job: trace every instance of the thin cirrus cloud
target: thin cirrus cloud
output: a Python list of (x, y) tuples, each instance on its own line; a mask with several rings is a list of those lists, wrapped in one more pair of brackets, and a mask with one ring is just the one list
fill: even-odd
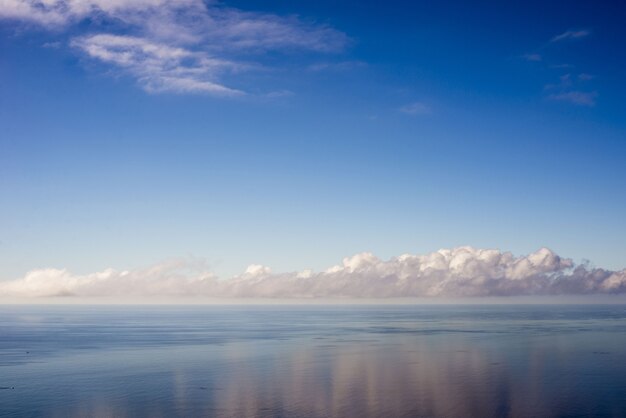
[[(558, 83), (551, 83), (544, 85), (544, 91), (549, 92), (546, 97), (550, 101), (566, 103), (578, 106), (591, 107), (595, 106), (598, 96), (598, 92), (589, 88), (586, 82), (591, 80), (595, 77), (586, 73), (580, 73), (577, 77), (573, 77), (570, 73), (560, 74)], [(547, 46), (557, 44), (563, 41), (582, 39), (587, 37), (591, 34), (591, 30), (587, 29), (582, 29), (578, 30), (568, 30), (557, 35), (550, 39), (549, 43), (543, 46)], [(542, 54), (535, 52), (522, 55), (522, 58), (527, 61), (538, 63), (549, 61), (551, 53), (544, 49)], [(569, 64), (561, 64), (555, 65), (547, 65), (548, 68), (566, 70), (570, 70), (574, 67)]]
[(428, 115), (432, 113), (431, 107), (425, 103), (421, 102), (412, 102), (398, 109), (403, 113), (410, 115)]
[(342, 263), (317, 273), (310, 270), (285, 273), (273, 273), (271, 269), (262, 265), (251, 265), (241, 275), (225, 280), (220, 279), (196, 262), (176, 261), (131, 271), (119, 271), (111, 269), (84, 275), (75, 275), (64, 269), (42, 269), (30, 271), (21, 279), (0, 282), (0, 297), (15, 297), (28, 298), (61, 296), (72, 297), (150, 297), (154, 296), (224, 298), (331, 298), (464, 297), (542, 295), (626, 294), (626, 270), (612, 271), (576, 263), (545, 248), (524, 256), (515, 256), (509, 252), (468, 247), (451, 248), (423, 255), (405, 254), (384, 261), (370, 253), (361, 253), (343, 259)]
[(542, 57), (540, 54), (536, 53), (531, 53), (523, 55), (523, 58), (528, 61), (534, 62), (538, 62), (542, 61)]
[(32, 0), (5, 0), (0, 3), (0, 19), (15, 21), (24, 24), (25, 28), (42, 27), (57, 35), (65, 31), (74, 33), (81, 22), (89, 20), (88, 31), (70, 39), (69, 45), (89, 58), (101, 62), (135, 78), (140, 86), (148, 92), (204, 93), (221, 96), (233, 96), (245, 94), (242, 90), (226, 84), (222, 81), (225, 75), (262, 68), (263, 55), (268, 52), (289, 53), (293, 51), (306, 51), (318, 54), (339, 53), (350, 43), (345, 34), (327, 25), (306, 21), (296, 16), (279, 16), (275, 14), (252, 12), (226, 7), (216, 2), (206, 3), (200, 0), (51, 0), (44, 2)]
[(553, 37), (550, 41), (551, 43), (558, 42), (568, 40), (572, 40), (581, 39), (587, 37), (591, 34), (591, 31), (587, 29), (583, 29), (579, 30), (568, 30), (564, 32)]
[(230, 96), (244, 94), (241, 91), (223, 86), (210, 80), (216, 79), (223, 72), (241, 69), (244, 65), (231, 61), (211, 58), (202, 53), (179, 47), (175, 47), (148, 41), (144, 38), (106, 34), (100, 34), (75, 38), (70, 45), (83, 51), (91, 57), (116, 66), (122, 68), (135, 77), (144, 90), (151, 92), (202, 92), (218, 95), (225, 95)]
[(597, 92), (568, 91), (566, 92), (558, 93), (549, 95), (548, 99), (552, 100), (557, 101), (567, 102), (575, 105), (593, 107), (596, 103)]

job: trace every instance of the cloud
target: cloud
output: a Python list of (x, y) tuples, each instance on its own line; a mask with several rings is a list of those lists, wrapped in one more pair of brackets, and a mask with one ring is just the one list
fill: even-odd
[(313, 72), (328, 71), (348, 71), (357, 68), (367, 67), (367, 63), (360, 61), (341, 61), (339, 62), (321, 62), (312, 64), (308, 66), (308, 70)]
[(544, 90), (549, 90), (560, 89), (561, 91), (565, 91), (573, 86), (573, 81), (571, 76), (572, 75), (568, 73), (560, 76), (559, 77), (559, 82), (555, 84), (547, 84), (544, 86)]
[(191, 7), (197, 8), (201, 6), (201, 1), (191, 0), (175, 0), (171, 1), (165, 0), (3, 0), (0, 4), (0, 17), (7, 19), (22, 21), (43, 26), (52, 29), (58, 29), (78, 22), (88, 17), (100, 18), (109, 17), (129, 23), (136, 21), (143, 15), (144, 19), (151, 19), (156, 15), (168, 14), (173, 11), (185, 9)]
[(549, 68), (556, 69), (570, 69), (575, 67), (571, 64), (553, 64), (555, 65), (550, 65)]
[(583, 29), (581, 30), (568, 30), (552, 38), (549, 42), (558, 42), (562, 41), (569, 40), (581, 39), (587, 37), (591, 34), (591, 30)]
[(529, 53), (531, 54), (527, 54), (523, 55), (523, 58), (528, 61), (535, 62), (537, 62), (542, 61), (542, 57), (540, 54), (534, 53)]
[(61, 47), (62, 46), (61, 42), (55, 41), (57, 42), (46, 42), (42, 44), (42, 47), (46, 48), (57, 49)]
[(296, 94), (292, 91), (288, 90), (279, 90), (275, 91), (271, 91), (263, 95), (264, 98), (273, 100), (278, 99), (282, 99), (291, 97), (295, 95)]
[(593, 79), (593, 76), (583, 73), (574, 78), (569, 73), (560, 76), (558, 84), (548, 84), (544, 86), (544, 90), (548, 91), (552, 91), (554, 92), (546, 97), (550, 100), (565, 102), (580, 106), (584, 106), (591, 107), (595, 106), (598, 93), (595, 91), (581, 91), (576, 89), (583, 88), (580, 84)]
[[(546, 98), (555, 101), (566, 102), (574, 105), (591, 107), (595, 106), (598, 94), (597, 91), (581, 91), (590, 87), (580, 85), (591, 80), (595, 77), (586, 73), (580, 73), (574, 77), (569, 73), (560, 75), (558, 83), (550, 83), (544, 85), (544, 91), (551, 93)], [(568, 30), (552, 38), (548, 43), (552, 43), (585, 38), (592, 34), (590, 29), (580, 29), (578, 30)], [(544, 58), (549, 61), (549, 56), (541, 55), (537, 53), (529, 53), (522, 56), (527, 61), (539, 62), (544, 61)], [(565, 63), (547, 65), (548, 68), (568, 70), (573, 68), (573, 65)]]
[(326, 25), (303, 20), (297, 16), (279, 16), (274, 14), (245, 11), (226, 7), (213, 1), (189, 0), (4, 0), (0, 2), (0, 19), (16, 21), (30, 27), (41, 27), (55, 34), (83, 32), (68, 43), (91, 58), (109, 65), (135, 77), (141, 87), (150, 92), (203, 93), (224, 96), (242, 95), (242, 90), (222, 84), (220, 80), (226, 72), (249, 71), (262, 67), (263, 56), (268, 52), (289, 53), (293, 51), (306, 51), (319, 54), (337, 53), (343, 50), (350, 41), (345, 34)]
[(257, 51), (284, 48), (290, 48), (330, 53), (341, 51), (348, 43), (348, 38), (345, 34), (325, 25), (318, 25), (305, 22), (295, 16), (282, 17), (272, 14), (248, 12), (232, 9), (216, 8), (208, 8), (207, 15), (212, 23), (203, 35), (206, 41), (215, 40), (213, 47), (225, 49), (245, 49)]
[(32, 297), (65, 296), (87, 297), (102, 296), (144, 297), (157, 296), (194, 296), (216, 298), (334, 298), (459, 297), (537, 295), (578, 295), (626, 293), (626, 269), (617, 272), (575, 264), (569, 259), (563, 258), (545, 248), (525, 256), (515, 257), (512, 253), (489, 249), (477, 249), (470, 247), (458, 247), (421, 255), (405, 254), (384, 261), (370, 253), (362, 253), (346, 258), (339, 264), (317, 273), (307, 270), (299, 272), (275, 273), (264, 265), (251, 265), (241, 275), (222, 281), (197, 262), (173, 261), (148, 268), (129, 271), (106, 270), (84, 275), (75, 275), (64, 269), (42, 269), (30, 271), (22, 279), (0, 282), (0, 297)]
[(81, 50), (91, 57), (114, 65), (123, 69), (135, 77), (140, 85), (148, 92), (175, 92), (179, 93), (202, 92), (218, 95), (228, 96), (241, 95), (241, 91), (229, 88), (212, 81), (220, 74), (226, 71), (234, 71), (244, 66), (235, 62), (212, 58), (206, 53), (152, 42), (143, 38), (105, 34), (98, 34), (74, 39), (71, 45)]
[(592, 107), (596, 105), (597, 92), (567, 91), (569, 92), (558, 93), (549, 95), (548, 98), (551, 100), (566, 102), (581, 106), (585, 106)]
[(411, 115), (427, 115), (432, 113), (431, 107), (422, 102), (414, 102), (401, 107), (399, 110), (404, 113)]

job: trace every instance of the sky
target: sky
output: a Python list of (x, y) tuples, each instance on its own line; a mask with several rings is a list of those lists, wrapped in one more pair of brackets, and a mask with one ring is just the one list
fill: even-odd
[[(344, 296), (373, 296), (384, 277), (421, 279), (425, 266), (438, 266), (422, 287), (403, 286), (387, 294), (474, 296), (561, 292), (553, 283), (556, 276), (571, 278), (573, 293), (626, 291), (626, 91), (625, 6), (619, 2), (566, 1), (544, 2), (443, 2), (120, 0), (0, 0), (0, 291), (6, 295), (97, 294), (92, 282), (119, 283), (130, 273), (139, 282), (164, 270), (165, 293), (205, 292), (232, 295), (257, 293), (199, 285), (195, 281), (209, 278), (269, 278), (263, 295), (289, 296), (286, 286), (299, 295), (327, 296), (337, 275), (366, 284), (343, 291)], [(525, 286), (466, 282), (472, 273), (488, 280), (525, 278)], [(330, 283), (321, 291), (301, 283), (313, 277)], [(458, 284), (441, 291), (442, 276)], [(180, 277), (193, 283), (181, 290)], [(289, 288), (283, 280), (300, 283)]]

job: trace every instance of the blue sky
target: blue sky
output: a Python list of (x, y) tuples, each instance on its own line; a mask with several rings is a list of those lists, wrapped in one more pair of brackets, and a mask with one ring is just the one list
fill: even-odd
[(0, 5), (0, 279), (14, 279), (35, 268), (54, 267), (85, 273), (111, 267), (125, 270), (179, 256), (203, 258), (219, 276), (241, 273), (251, 262), (271, 266), (276, 271), (325, 268), (352, 254), (368, 250), (382, 258), (467, 245), (526, 254), (545, 246), (562, 255), (614, 270), (626, 267), (626, 106), (625, 8), (616, 2), (599, 7), (595, 2), (524, 2), (520, 4), (444, 2), (316, 2), (238, 1), (207, 4), (191, 0), (159, 5), (157, 0), (140, 0), (118, 3), (95, 0), (55, 1), (49, 8), (27, 1), (11, 0)]

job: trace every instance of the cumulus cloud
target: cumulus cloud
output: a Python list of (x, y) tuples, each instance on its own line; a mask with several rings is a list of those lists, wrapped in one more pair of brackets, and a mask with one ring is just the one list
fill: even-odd
[(323, 53), (339, 52), (347, 45), (348, 39), (345, 34), (326, 25), (307, 21), (295, 16), (282, 16), (266, 13), (250, 12), (224, 6), (216, 2), (197, 0), (1, 0), (0, 5), (0, 19), (16, 21), (31, 27), (43, 28), (55, 34), (88, 30), (70, 40), (69, 44), (90, 58), (105, 63), (135, 77), (143, 88), (150, 92), (205, 93), (226, 96), (241, 95), (242, 91), (222, 84), (221, 77), (227, 72), (250, 70), (261, 67), (260, 62), (266, 52), (289, 52), (295, 50)]
[(112, 269), (85, 275), (75, 275), (64, 269), (34, 269), (18, 280), (0, 282), (0, 297), (105, 296), (147, 297), (152, 296), (195, 296), (215, 298), (334, 298), (459, 297), (537, 295), (566, 295), (626, 293), (626, 269), (616, 272), (584, 265), (575, 265), (572, 260), (560, 257), (549, 249), (543, 248), (529, 255), (517, 257), (510, 253), (491, 249), (477, 249), (470, 247), (458, 247), (421, 255), (406, 254), (383, 261), (371, 253), (363, 253), (344, 258), (342, 262), (321, 272), (306, 270), (300, 272), (276, 273), (264, 265), (251, 265), (242, 274), (229, 279), (220, 279), (199, 264), (180, 261), (161, 264), (149, 268), (130, 271), (119, 271)]

